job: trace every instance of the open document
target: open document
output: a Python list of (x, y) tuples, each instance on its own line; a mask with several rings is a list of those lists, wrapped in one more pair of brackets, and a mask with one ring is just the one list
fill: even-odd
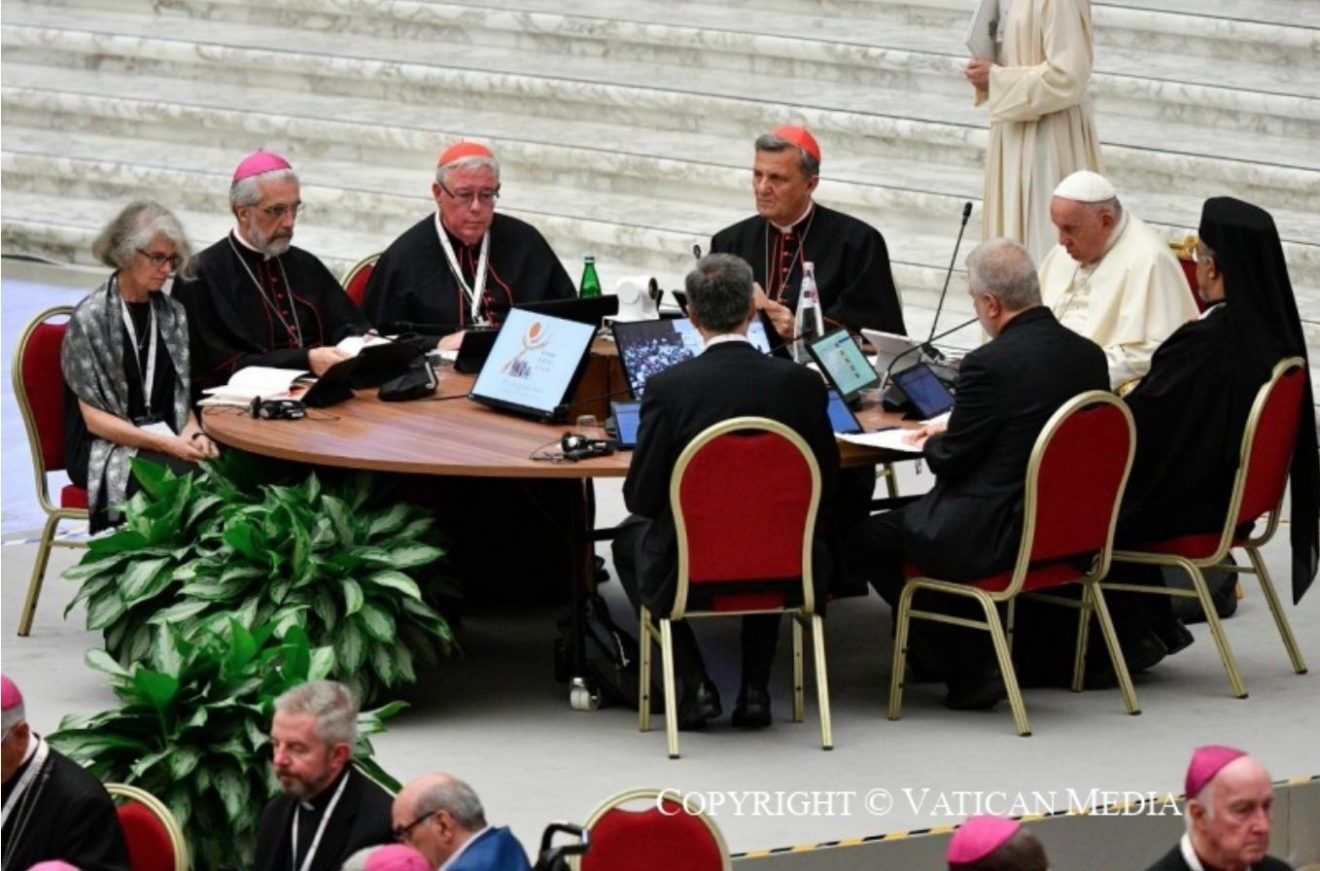
[(200, 401), (198, 405), (245, 405), (255, 398), (291, 398), (296, 381), (311, 376), (310, 371), (259, 366), (250, 366), (237, 371), (225, 385), (204, 389), (205, 398)]

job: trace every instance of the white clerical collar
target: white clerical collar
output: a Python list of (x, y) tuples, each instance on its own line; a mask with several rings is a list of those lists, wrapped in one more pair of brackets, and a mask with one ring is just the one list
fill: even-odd
[(233, 234), (241, 246), (261, 256), (265, 260), (270, 260), (272, 256), (262, 251), (248, 241), (244, 236), (241, 227), (236, 226)]
[(480, 830), (472, 834), (473, 835), (436, 870), (439, 871), (446, 871), (456, 865), (463, 853), (492, 827), (488, 825)]
[(716, 334), (707, 340), (703, 351), (708, 350), (716, 345), (720, 344), (740, 342), (744, 343), (751, 344), (749, 337), (745, 333), (735, 333)]
[(1214, 312), (1219, 309), (1226, 303), (1223, 299), (1210, 305), (1198, 316), (1197, 320), (1204, 320)]
[(772, 221), (768, 222), (781, 233), (786, 234), (792, 232), (796, 226), (807, 218), (814, 206), (814, 201), (809, 201), (806, 209), (797, 219), (786, 226), (782, 226)]
[(1184, 833), (1180, 840), (1180, 848), (1181, 854), (1190, 871), (1204, 871), (1204, 867), (1200, 861), (1193, 847), (1189, 833)]

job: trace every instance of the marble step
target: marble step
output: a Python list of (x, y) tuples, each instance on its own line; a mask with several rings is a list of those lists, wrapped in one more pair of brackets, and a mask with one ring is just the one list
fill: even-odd
[[(561, 16), (566, 54), (557, 55), (544, 36), (512, 46), (478, 44), (470, 38), (445, 44), (330, 31), (317, 34), (315, 51), (301, 53), (303, 71), (326, 78), (335, 74), (315, 64), (333, 54), (341, 64), (372, 75), (381, 64), (404, 78), (414, 64), (429, 70), (440, 60), (448, 68), (518, 77), (551, 78), (589, 86), (609, 83), (649, 89), (663, 82), (670, 88), (691, 93), (729, 93), (731, 71), (755, 78), (740, 88), (746, 99), (775, 93), (781, 101), (967, 125), (981, 123), (981, 116), (970, 106), (958, 56), (778, 37), (776, 45), (759, 45), (761, 37), (692, 28), (676, 30), (655, 47), (663, 53), (673, 42), (681, 46), (674, 58), (634, 54), (631, 41), (587, 43), (571, 26), (577, 19)], [(1118, 136), (1102, 133), (1110, 141), (1133, 145), (1166, 143), (1182, 129), (1183, 139), (1194, 141), (1196, 133), (1215, 126), (1220, 151), (1284, 165), (1307, 165), (1303, 139), (1320, 133), (1320, 101), (1301, 96), (1202, 85), (1182, 80), (1103, 74), (1092, 83), (1101, 114), (1159, 120), (1159, 125), (1117, 124)], [(44, 54), (54, 42), (67, 50), (93, 55), (102, 67), (117, 52), (139, 69), (198, 61), (195, 49), (183, 60), (176, 56), (181, 46), (204, 44), (211, 63), (242, 62), (246, 81), (257, 81), (263, 70), (282, 75), (300, 53), (289, 50), (290, 29), (183, 18), (173, 20), (169, 39), (155, 37), (157, 19), (150, 16), (84, 10), (73, 28), (59, 10), (20, 6), (21, 15), (6, 17), (6, 49), (24, 61), (24, 47), (40, 46)], [(711, 57), (723, 59), (728, 69), (701, 66)], [(1280, 151), (1280, 137), (1293, 137), (1292, 148)], [(1271, 142), (1259, 143), (1260, 134), (1269, 134)], [(1215, 65), (1207, 65), (1206, 75), (1214, 76)], [(1143, 143), (1139, 130), (1154, 139)], [(1244, 127), (1257, 135), (1241, 135)]]

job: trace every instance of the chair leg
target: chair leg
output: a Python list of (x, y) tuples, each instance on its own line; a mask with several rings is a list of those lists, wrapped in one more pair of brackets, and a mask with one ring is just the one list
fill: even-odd
[[(1099, 622), (1103, 638), (1106, 644), (1114, 671), (1117, 677), (1127, 712), (1131, 715), (1136, 715), (1141, 713), (1134, 687), (1123, 655), (1106, 601), (1098, 583), (1086, 585), (1084, 596), (1089, 596)], [(1085, 647), (1079, 645), (1078, 656), (1084, 661)]]
[(886, 479), (886, 486), (889, 498), (896, 498), (900, 495), (895, 470), (892, 463), (884, 463), (882, 473)]
[(804, 674), (802, 624), (800, 616), (794, 614), (792, 618), (793, 668), (793, 683), (792, 716), (794, 722), (802, 722), (804, 717)]
[(1280, 602), (1263, 559), (1256, 547), (1245, 547), (1254, 568), (1284, 645), (1290, 658), (1294, 671), (1298, 674), (1305, 674), (1307, 669), (1294, 637), (1290, 624)]
[(1072, 683), (1070, 688), (1073, 693), (1081, 693), (1084, 688), (1085, 662), (1085, 652), (1089, 643), (1089, 635), (1090, 619), (1092, 611), (1092, 600), (1089, 594), (1090, 588), (1084, 586), (1082, 604), (1078, 614), (1077, 641), (1075, 652)]
[(832, 727), (829, 696), (827, 663), (823, 619), (820, 615), (812, 615), (812, 637), (821, 730), (822, 749), (829, 750), (833, 748)]
[(895, 637), (888, 713), (888, 720), (898, 720), (901, 716), (910, 623), (911, 604), (915, 588), (907, 583), (902, 591), (896, 617), (898, 623)]
[(51, 514), (44, 525), (42, 534), (22, 612), (17, 635), (21, 637), (28, 637), (35, 615), (35, 610), (40, 594), (51, 550), (54, 536), (61, 518), (58, 514)]
[(1191, 578), (1220, 655), (1222, 663), (1228, 676), (1233, 695), (1238, 698), (1247, 698), (1247, 693), (1229, 644), (1201, 571), (1193, 564), (1185, 560), (1179, 559), (1178, 564)]
[(651, 630), (651, 615), (646, 606), (640, 608), (639, 657), (639, 696), (638, 719), (639, 731), (649, 731), (651, 708), (650, 694), (651, 686), (651, 648), (654, 641)]
[(984, 611), (1009, 699), (1018, 733), (1022, 736), (1029, 736), (1031, 732), (1024, 701), (1016, 677), (1012, 662), (1011, 654), (995, 603), (987, 597), (977, 597)]
[(662, 668), (665, 697), (665, 714), (669, 759), (679, 759), (679, 740), (677, 724), (677, 706), (671, 621), (667, 618), (662, 618), (660, 622)]

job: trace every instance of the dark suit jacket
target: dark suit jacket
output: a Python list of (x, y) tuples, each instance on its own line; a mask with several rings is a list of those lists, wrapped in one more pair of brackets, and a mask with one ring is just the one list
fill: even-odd
[(467, 847), (456, 862), (446, 871), (530, 871), (530, 865), (525, 850), (516, 838), (507, 827), (488, 829)]
[[(763, 355), (747, 342), (731, 342), (714, 345), (698, 356), (665, 370), (648, 381), (642, 404), (638, 442), (624, 486), (624, 498), (630, 512), (653, 520), (644, 536), (638, 553), (638, 589), (643, 602), (655, 611), (664, 611), (671, 605), (676, 585), (676, 542), (668, 492), (671, 474), (680, 453), (696, 435), (715, 424), (737, 416), (761, 416), (783, 423), (801, 435), (813, 451), (822, 475), (821, 516), (828, 514), (839, 466), (838, 446), (826, 411), (827, 397), (823, 380), (813, 371), (785, 360)], [(829, 578), (817, 576), (818, 585), (823, 586)]]
[(903, 510), (905, 555), (925, 572), (944, 580), (969, 581), (1012, 568), (1020, 542), (1026, 470), (1034, 443), (1050, 416), (1069, 398), (1092, 389), (1109, 390), (1105, 354), (1096, 344), (1059, 324), (1049, 309), (1040, 306), (1024, 311), (1008, 323), (998, 337), (964, 357), (955, 386), (956, 398), (946, 433), (928, 440), (923, 456), (938, 479), (932, 491)]
[[(1175, 845), (1172, 850), (1147, 869), (1147, 871), (1192, 871), (1181, 854), (1180, 845)], [(1252, 871), (1291, 871), (1291, 866), (1277, 859), (1268, 856), (1260, 862), (1252, 866)]]
[[(337, 871), (348, 857), (364, 847), (393, 843), (391, 811), (394, 798), (379, 785), (350, 765), (347, 784), (332, 818), (326, 827), (310, 871)], [(289, 868), (291, 853), (290, 842), (292, 818), (297, 802), (282, 795), (270, 802), (263, 811), (258, 831), (254, 867), (256, 871), (284, 871)]]

